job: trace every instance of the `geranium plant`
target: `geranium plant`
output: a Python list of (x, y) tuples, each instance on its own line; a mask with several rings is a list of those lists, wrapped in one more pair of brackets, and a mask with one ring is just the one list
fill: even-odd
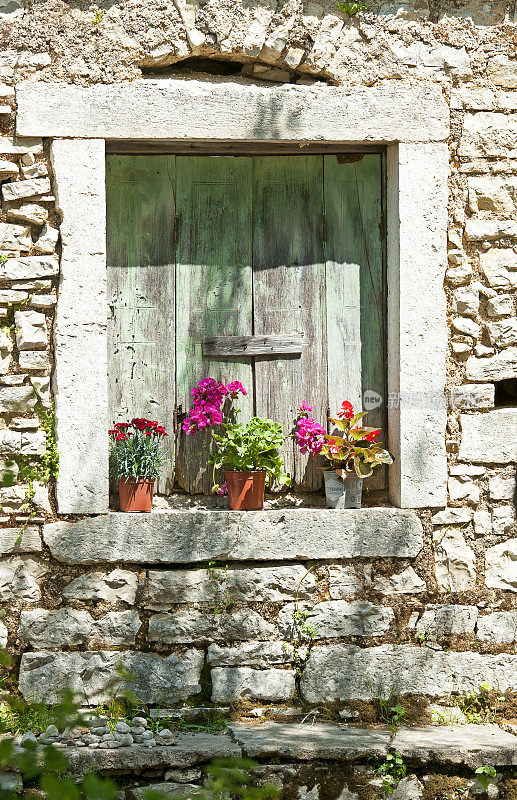
[[(254, 417), (247, 423), (238, 423), (237, 418), (238, 410), (234, 406), (234, 402), (239, 396), (248, 394), (240, 381), (232, 381), (226, 385), (211, 378), (201, 380), (191, 391), (194, 401), (194, 406), (181, 426), (188, 436), (198, 430), (213, 428), (211, 438), (212, 444), (209, 462), (213, 464), (214, 470), (219, 468), (235, 471), (265, 471), (270, 482), (274, 480), (281, 484), (287, 484), (290, 480), (288, 475), (283, 472), (283, 461), (279, 452), (285, 438), (280, 424), (268, 419)], [(226, 487), (215, 484), (214, 490), (223, 494)]]
[(281, 485), (289, 484), (290, 476), (283, 471), (284, 463), (279, 451), (284, 442), (284, 433), (281, 425), (269, 419), (254, 417), (247, 423), (222, 423), (222, 434), (213, 433), (214, 451), (210, 458), (210, 463), (214, 464), (214, 469), (220, 468), (242, 472), (253, 471), (261, 471), (265, 472), (270, 483), (275, 480)]
[(366, 416), (367, 412), (355, 413), (352, 404), (348, 401), (344, 401), (337, 419), (329, 418), (330, 422), (342, 432), (343, 436), (327, 434), (322, 427), (308, 415), (312, 408), (305, 403), (300, 407), (298, 418), (295, 424), (295, 436), (302, 453), (310, 452), (315, 456), (320, 454), (327, 460), (322, 469), (331, 469), (346, 473), (354, 471), (359, 478), (368, 478), (383, 464), (391, 464), (393, 460), (389, 452), (383, 448), (378, 439), (380, 432), (379, 428), (359, 426), (358, 423)]
[(134, 418), (129, 422), (123, 422), (115, 423), (114, 428), (109, 431), (112, 470), (116, 478), (123, 478), (127, 481), (136, 480), (140, 478), (155, 479), (159, 477), (162, 461), (161, 442), (168, 435), (164, 427), (157, 422), (141, 418)]

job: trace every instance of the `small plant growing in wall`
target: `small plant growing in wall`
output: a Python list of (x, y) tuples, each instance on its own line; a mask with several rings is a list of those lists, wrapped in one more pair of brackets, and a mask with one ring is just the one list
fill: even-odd
[(362, 12), (366, 12), (370, 10), (370, 6), (366, 4), (362, 3), (352, 2), (345, 2), (342, 0), (336, 0), (335, 5), (338, 10), (346, 16), (350, 18), (355, 17), (358, 13)]
[(407, 769), (402, 756), (397, 752), (392, 753), (388, 753), (385, 759), (378, 766), (376, 771), (378, 775), (383, 776), (383, 789), (387, 795), (393, 794), (397, 783), (401, 780), (406, 777)]
[(486, 791), (490, 783), (496, 778), (497, 774), (494, 766), (490, 765), (484, 765), (479, 767), (475, 770), (475, 774), (478, 781), (484, 790)]
[(312, 572), (312, 567), (304, 574), (297, 587), (295, 603), (291, 616), (291, 637), (289, 641), (283, 643), (284, 652), (291, 656), (294, 664), (297, 677), (301, 677), (302, 672), (309, 655), (311, 646), (316, 634), (315, 627), (307, 622), (309, 615), (308, 610), (299, 608), (299, 594), (301, 586), (307, 575)]
[(216, 585), (210, 590), (214, 597), (213, 613), (217, 615), (225, 611), (229, 611), (233, 603), (231, 598), (228, 571), (228, 567), (226, 564), (224, 567), (218, 566), (215, 561), (210, 561), (208, 567), (208, 573), (210, 578)]

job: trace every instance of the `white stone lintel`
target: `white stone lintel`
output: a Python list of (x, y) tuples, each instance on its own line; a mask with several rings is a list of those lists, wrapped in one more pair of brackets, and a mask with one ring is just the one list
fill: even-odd
[(122, 139), (253, 141), (307, 141), (384, 143), (398, 141), (445, 141), (449, 132), (449, 110), (439, 87), (412, 87), (391, 81), (368, 87), (293, 86), (287, 85), (270, 87), (258, 86), (241, 79), (219, 79), (212, 77), (208, 80), (180, 79), (143, 79), (123, 84), (97, 84), (91, 87), (61, 86), (47, 83), (27, 82), (17, 85), (17, 133), (24, 136), (67, 137)]

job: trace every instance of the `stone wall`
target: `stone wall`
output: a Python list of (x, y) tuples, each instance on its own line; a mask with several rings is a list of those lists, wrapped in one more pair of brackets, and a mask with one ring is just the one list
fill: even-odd
[[(86, 8), (50, 0), (28, 4), (14, 0), (0, 3), (0, 97), (2, 212), (0, 227), (0, 409), (1, 505), (0, 564), (1, 642), (21, 658), (21, 690), (28, 696), (45, 688), (51, 698), (61, 674), (94, 704), (108, 695), (119, 660), (132, 670), (143, 699), (150, 703), (179, 702), (200, 692), (224, 704), (240, 696), (283, 702), (298, 694), (308, 702), (370, 697), (378, 675), (408, 692), (442, 695), (454, 689), (472, 690), (487, 680), (506, 690), (515, 671), (517, 628), (517, 536), (514, 507), (517, 415), (515, 387), (517, 376), (517, 69), (514, 4), (503, 0), (431, 3), (421, 0), (371, 5), (370, 11), (350, 19), (331, 3), (261, 0), (246, 3), (108, 2)], [(269, 565), (262, 554), (216, 553), (217, 568), (208, 567), (211, 549), (189, 562), (168, 556), (155, 532), (156, 553), (133, 558), (134, 531), (127, 532), (127, 547), (111, 560), (104, 552), (64, 554), (78, 538), (76, 526), (63, 545), (52, 525), (42, 534), (42, 524), (56, 521), (51, 493), (29, 470), (49, 452), (40, 419), (51, 404), (52, 334), (59, 270), (59, 217), (55, 205), (48, 142), (15, 138), (15, 83), (25, 80), (86, 84), (121, 81), (173, 67), (236, 75), (274, 85), (283, 82), (371, 86), (382, 80), (440, 86), (451, 110), (449, 228), (449, 264), (444, 282), (450, 321), (448, 450), (450, 467), (448, 508), (419, 511), (423, 534), (414, 552), (344, 550), (277, 553)], [(300, 576), (311, 568), (300, 588), (298, 611), (308, 611), (304, 624), (315, 628), (310, 653), (302, 652), (302, 679), (295, 669), (293, 613)], [(86, 529), (81, 540), (86, 551), (111, 533)], [(268, 520), (256, 540), (277, 528)]]

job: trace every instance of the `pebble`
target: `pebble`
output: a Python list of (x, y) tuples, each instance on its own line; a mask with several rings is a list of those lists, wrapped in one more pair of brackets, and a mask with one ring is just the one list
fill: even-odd
[(119, 721), (116, 725), (116, 731), (122, 734), (128, 734), (130, 731), (130, 726), (126, 723), (122, 721)]
[(148, 724), (146, 719), (142, 717), (134, 717), (131, 722), (132, 726), (134, 726), (146, 728)]
[(130, 734), (126, 733), (122, 733), (116, 730), (113, 737), (123, 746), (129, 746), (133, 744), (133, 738)]
[(27, 732), (21, 737), (20, 744), (22, 745), (27, 742), (37, 742), (37, 737), (31, 732)]
[(140, 735), (144, 733), (146, 729), (142, 726), (131, 726), (130, 731), (131, 735)]
[(48, 738), (58, 737), (59, 735), (59, 731), (58, 729), (55, 725), (51, 724), (46, 729), (44, 733), (44, 735)]
[(96, 727), (91, 729), (91, 733), (97, 735), (102, 735), (108, 733), (108, 729), (105, 725), (101, 727)]
[(92, 734), (84, 734), (82, 737), (82, 741), (87, 745), (91, 745), (99, 741), (97, 736), (96, 736)]

